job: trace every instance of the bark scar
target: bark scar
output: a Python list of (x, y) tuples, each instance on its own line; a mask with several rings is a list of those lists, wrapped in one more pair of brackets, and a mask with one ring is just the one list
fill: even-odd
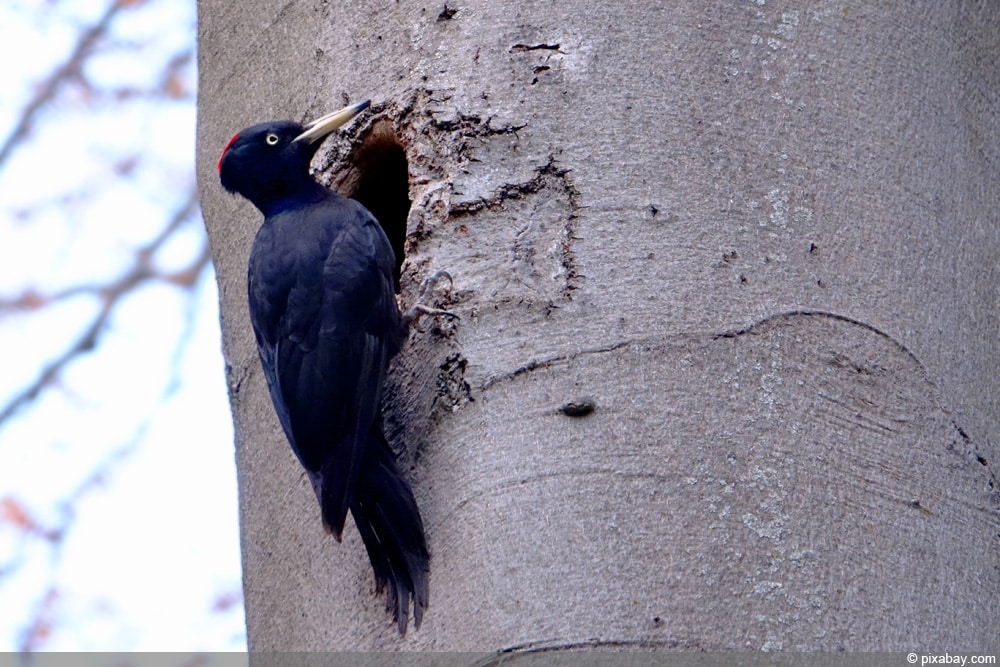
[[(802, 309), (782, 312), (770, 315), (741, 328), (714, 334), (713, 340), (737, 338), (746, 335), (754, 335), (762, 327), (768, 324), (800, 317), (828, 318), (862, 328), (888, 341), (918, 367), (924, 378), (934, 389), (934, 402), (949, 420), (956, 436), (946, 447), (954, 451), (960, 442), (966, 455), (987, 468), (988, 475), (987, 484), (993, 495), (1000, 503), (1000, 491), (998, 491), (995, 473), (989, 468), (988, 461), (983, 457), (977, 444), (959, 424), (942, 400), (936, 384), (931, 378), (927, 368), (916, 355), (903, 343), (888, 333), (873, 325), (848, 316), (827, 311)], [(854, 365), (849, 360), (834, 355), (832, 362), (848, 365), (859, 373), (866, 374), (874, 371), (871, 367)]]
[(541, 50), (560, 51), (560, 44), (558, 43), (551, 44), (547, 43), (540, 43), (532, 44), (518, 43), (511, 46), (508, 53), (522, 53), (532, 51)]
[(796, 317), (811, 317), (828, 318), (840, 321), (863, 328), (889, 341), (909, 358), (927, 375), (926, 367), (912, 351), (901, 342), (886, 332), (873, 325), (848, 316), (827, 311), (802, 309), (789, 311), (773, 314), (750, 324), (740, 329), (732, 330), (713, 335), (713, 340), (724, 338), (735, 338), (743, 335), (755, 333), (755, 329), (767, 324), (782, 320), (789, 320)]
[(512, 380), (521, 375), (540, 369), (571, 361), (579, 357), (610, 352), (623, 348), (632, 344), (632, 340), (623, 340), (606, 346), (584, 349), (568, 354), (533, 360), (509, 372), (489, 377), (484, 380), (480, 386), (480, 391), (485, 391), (497, 383)]

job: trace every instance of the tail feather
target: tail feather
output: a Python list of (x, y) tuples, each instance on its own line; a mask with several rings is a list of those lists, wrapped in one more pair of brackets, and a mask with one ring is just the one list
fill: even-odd
[(400, 474), (393, 454), (379, 429), (373, 427), (359, 474), (350, 509), (367, 550), (374, 573), (377, 592), (381, 592), (388, 583), (387, 608), (397, 622), (400, 634), (405, 634), (411, 598), (413, 602), (414, 626), (419, 629), (424, 610), (428, 605), (428, 590), (429, 556), (421, 517), (412, 492)]

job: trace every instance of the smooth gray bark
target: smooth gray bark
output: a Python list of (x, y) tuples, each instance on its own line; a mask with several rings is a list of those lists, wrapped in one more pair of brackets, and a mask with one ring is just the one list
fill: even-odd
[[(224, 338), (237, 438), (249, 641), (253, 650), (475, 650), (568, 647), (791, 650), (996, 651), (1000, 648), (1000, 500), (996, 486), (1000, 312), (1000, 227), (998, 217), (1000, 11), (995, 3), (923, 1), (896, 7), (774, 1), (653, 3), (543, 2), (418, 3), (403, 1), (288, 3), (201, 1), (199, 175), (221, 292)], [(347, 182), (350, 149), (378, 122), (391, 129), (408, 153), (412, 204), (402, 300), (412, 304), (420, 279), (441, 268), (455, 277), (448, 304), (462, 319), (416, 331), (393, 368), (386, 419), (424, 514), (432, 552), (431, 605), (421, 629), (399, 639), (372, 590), (372, 577), (360, 540), (351, 526), (340, 546), (323, 533), (313, 493), (285, 441), (269, 404), (246, 313), (245, 265), (259, 218), (250, 206), (221, 192), (213, 166), (231, 133), (269, 117), (305, 119), (369, 96), (375, 108), (316, 161), (326, 178)], [(568, 417), (560, 407), (590, 403), (592, 414)]]

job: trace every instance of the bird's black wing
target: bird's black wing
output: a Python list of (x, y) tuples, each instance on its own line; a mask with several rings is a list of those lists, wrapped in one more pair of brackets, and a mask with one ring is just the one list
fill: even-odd
[(324, 523), (340, 538), (369, 433), (377, 413), (388, 358), (399, 346), (402, 330), (392, 282), (394, 260), (390, 244), (373, 216), (355, 202), (333, 195), (322, 202), (281, 213), (266, 220), (256, 240), (250, 267), (251, 312), (263, 366), (277, 414), (298, 458), (308, 470), (323, 511)]

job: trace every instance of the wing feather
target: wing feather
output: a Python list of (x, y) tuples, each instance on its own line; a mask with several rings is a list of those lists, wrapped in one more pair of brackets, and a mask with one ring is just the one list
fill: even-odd
[(339, 536), (343, 528), (370, 429), (376, 420), (388, 358), (398, 349), (402, 331), (392, 283), (394, 260), (389, 242), (373, 217), (355, 202), (337, 197), (320, 206), (268, 218), (258, 234), (250, 264), (251, 313), (265, 375), (278, 416), (295, 453), (313, 478), (328, 527)]

